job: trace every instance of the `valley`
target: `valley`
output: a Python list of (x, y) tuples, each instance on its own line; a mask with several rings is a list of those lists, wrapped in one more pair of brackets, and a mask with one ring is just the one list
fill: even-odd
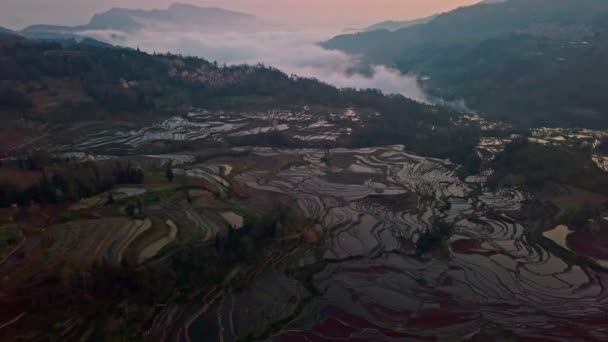
[[(0, 330), (1, 341), (518, 341), (608, 341), (608, 131), (604, 126), (602, 64), (591, 74), (590, 65), (602, 57), (604, 3), (588, 0), (580, 11), (565, 16), (573, 5), (565, 0), (534, 0), (488, 1), (416, 20), (384, 22), (354, 34), (340, 36), (321, 45), (344, 52), (330, 52), (317, 46), (299, 67), (326, 66), (326, 52), (341, 62), (336, 68), (348, 78), (348, 88), (338, 88), (329, 83), (258, 64), (227, 65), (197, 57), (113, 46), (74, 35), (84, 30), (116, 30), (116, 35), (140, 33), (150, 27), (170, 30), (212, 27), (220, 31), (244, 21), (257, 27), (258, 18), (240, 12), (182, 4), (159, 10), (136, 10), (117, 8), (95, 15), (88, 24), (79, 26), (35, 25), (19, 32), (0, 33)], [(412, 78), (390, 68), (421, 75), (419, 84), (433, 99), (422, 103), (402, 95), (357, 86), (357, 77), (405, 90)], [(561, 45), (566, 36), (575, 43)]]

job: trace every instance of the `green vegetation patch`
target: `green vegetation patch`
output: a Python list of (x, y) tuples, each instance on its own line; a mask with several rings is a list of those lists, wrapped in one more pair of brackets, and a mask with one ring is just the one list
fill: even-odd
[(0, 260), (3, 260), (12, 250), (18, 246), (21, 241), (21, 234), (18, 230), (14, 229), (10, 229), (5, 227), (0, 227)]
[(539, 191), (550, 181), (562, 184), (571, 185), (592, 191), (597, 193), (608, 194), (608, 174), (598, 168), (587, 153), (580, 150), (564, 147), (538, 144), (521, 141), (507, 146), (504, 152), (499, 155), (493, 163), (493, 167), (496, 171), (489, 181), (491, 185), (495, 186), (511, 176), (523, 176), (523, 185), (532, 190)]

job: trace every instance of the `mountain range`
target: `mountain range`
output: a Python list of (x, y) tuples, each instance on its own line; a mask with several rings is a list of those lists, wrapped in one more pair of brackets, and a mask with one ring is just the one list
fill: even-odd
[(564, 35), (568, 31), (575, 34), (580, 30), (581, 24), (589, 26), (600, 23), (608, 9), (608, 2), (600, 0), (582, 0), (574, 2), (570, 0), (512, 0), (507, 2), (491, 3), (482, 3), (441, 14), (425, 25), (416, 25), (400, 29), (394, 32), (367, 32), (337, 36), (322, 45), (328, 48), (339, 49), (347, 52), (363, 54), (378, 60), (389, 59), (408, 49), (433, 46), (445, 46), (480, 41), (511, 33), (528, 33), (538, 35), (549, 35), (554, 32)]
[(607, 88), (608, 69), (604, 61), (608, 59), (608, 0), (510, 0), (477, 4), (441, 14), (430, 22), (400, 29), (396, 31), (379, 30), (338, 36), (321, 44), (323, 47), (361, 56), (373, 63), (390, 65), (404, 72), (423, 76), (423, 86), (432, 95), (449, 101), (464, 100), (469, 107), (488, 115), (533, 124), (608, 126), (608, 102), (603, 99), (602, 90)]
[(113, 8), (105, 12), (94, 15), (87, 25), (74, 26), (32, 25), (21, 31), (26, 34), (43, 32), (70, 33), (92, 30), (111, 30), (129, 32), (152, 26), (159, 27), (189, 27), (205, 29), (216, 29), (237, 26), (252, 25), (256, 23), (256, 16), (214, 7), (201, 7), (184, 3), (174, 3), (166, 9), (143, 10), (137, 9)]
[(438, 14), (426, 17), (412, 20), (401, 21), (397, 21), (391, 20), (378, 23), (370, 26), (364, 29), (363, 31), (366, 32), (378, 30), (382, 30), (395, 31), (409, 27), (421, 24), (425, 24), (435, 19), (438, 15)]
[[(424, 17), (415, 19), (407, 20), (389, 20), (378, 23), (370, 26), (360, 31), (367, 32), (378, 30), (382, 30), (395, 31), (417, 25), (429, 23), (440, 15), (440, 13)], [(504, 2), (509, 0), (483, 0), (477, 4), (492, 4)]]

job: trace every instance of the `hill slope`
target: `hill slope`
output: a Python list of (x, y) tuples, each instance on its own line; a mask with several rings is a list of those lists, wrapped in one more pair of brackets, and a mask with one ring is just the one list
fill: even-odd
[(386, 21), (372, 25), (368, 27), (363, 30), (365, 32), (379, 30), (383, 30), (394, 31), (405, 28), (413, 26), (427, 23), (435, 19), (439, 15), (433, 15), (431, 16), (412, 20), (400, 21), (396, 21), (392, 20)]
[[(353, 53), (362, 53), (373, 58), (394, 57), (408, 49), (432, 46), (441, 46), (477, 42), (506, 34), (531, 32), (539, 35), (548, 36), (552, 34), (573, 35), (598, 23), (608, 11), (608, 2), (600, 0), (583, 0), (574, 2), (569, 0), (512, 0), (499, 3), (483, 3), (467, 7), (463, 7), (440, 15), (428, 24), (405, 28), (392, 32), (371, 32), (338, 36), (324, 43), (325, 47)], [(386, 57), (386, 52), (394, 53)]]
[[(20, 37), (15, 41), (0, 42), (0, 80), (0, 116), (7, 127), (24, 119), (44, 125), (74, 126), (82, 123), (103, 122), (103, 129), (110, 129), (115, 123), (127, 123), (132, 126), (142, 127), (179, 113), (187, 113), (197, 108), (219, 111), (246, 112), (273, 112), (281, 110), (297, 113), (304, 108), (315, 108), (314, 113), (334, 113), (355, 110), (368, 113), (369, 120), (357, 122), (343, 141), (329, 140), (329, 146), (370, 146), (403, 144), (413, 151), (468, 163), (478, 140), (478, 133), (475, 128), (461, 127), (453, 119), (459, 114), (446, 108), (424, 105), (398, 95), (387, 96), (376, 90), (339, 89), (314, 79), (289, 76), (278, 70), (260, 65), (246, 65), (223, 67), (203, 59), (170, 55), (151, 55), (130, 49), (108, 48), (74, 42), (69, 45), (45, 41), (30, 41)], [(283, 143), (284, 137), (274, 135), (245, 142), (249, 146)], [(338, 124), (335, 129), (345, 129)]]
[(437, 96), (452, 100), (464, 99), (469, 106), (487, 114), (532, 124), (608, 126), (607, 105), (595, 90), (608, 86), (602, 61), (608, 57), (608, 19), (608, 2), (599, 0), (512, 0), (505, 2), (480, 4), (455, 10), (441, 15), (429, 23), (399, 30), (395, 32), (381, 31), (339, 36), (323, 44), (324, 47), (362, 55), (372, 62), (393, 65), (403, 71), (427, 76), (426, 89)]

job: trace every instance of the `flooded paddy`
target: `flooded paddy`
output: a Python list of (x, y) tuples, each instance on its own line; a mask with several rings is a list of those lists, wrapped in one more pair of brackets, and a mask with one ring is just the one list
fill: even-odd
[[(353, 150), (337, 149), (329, 151), (261, 149), (255, 153), (262, 158), (298, 155), (305, 162), (287, 168), (259, 169), (252, 168), (235, 175), (233, 181), (243, 184), (254, 191), (287, 196), (316, 227), (322, 238), (318, 247), (303, 247), (284, 259), (269, 264), (245, 291), (227, 295), (206, 307), (205, 314), (193, 314), (194, 309), (178, 310), (180, 319), (166, 322), (161, 329), (164, 333), (178, 332), (181, 340), (213, 335), (224, 340), (236, 340), (263, 330), (267, 339), (280, 341), (303, 340), (399, 340), (437, 338), (451, 340), (502, 335), (505, 331), (524, 338), (603, 340), (608, 339), (608, 275), (587, 264), (574, 264), (538, 243), (525, 227), (508, 215), (518, 211), (528, 195), (521, 190), (508, 188), (495, 192), (479, 192), (477, 185), (487, 177), (488, 172), (462, 181), (456, 175), (457, 166), (445, 161), (421, 157), (407, 153), (402, 146)], [(453, 226), (444, 247), (419, 254), (420, 242), (439, 220)], [(236, 307), (248, 307), (249, 314), (263, 310), (263, 318), (245, 319)], [(568, 236), (559, 231), (545, 233), (545, 238), (564, 243)], [(285, 275), (309, 272), (307, 284)], [(279, 303), (267, 297), (268, 293), (276, 293)], [(187, 327), (180, 323), (191, 319)], [(152, 329), (152, 336), (161, 331)]]
[[(118, 155), (133, 154), (151, 144), (161, 141), (186, 142), (195, 141), (222, 142), (229, 138), (244, 137), (273, 132), (285, 132), (298, 141), (317, 141), (328, 140), (335, 141), (350, 134), (363, 118), (362, 114), (350, 108), (343, 113), (317, 112), (306, 107), (298, 111), (288, 111), (274, 110), (262, 112), (246, 112), (198, 111), (179, 116), (174, 116), (154, 124), (142, 127), (115, 127), (109, 128), (90, 127), (90, 133), (85, 127), (78, 131), (63, 131), (60, 135), (74, 135), (70, 144), (49, 147), (55, 152), (80, 160), (94, 160), (108, 158)], [(165, 154), (146, 156), (174, 161), (175, 165), (193, 161), (190, 156)]]
[[(586, 340), (608, 340), (608, 273), (600, 267), (608, 267), (608, 253), (605, 247), (608, 237), (572, 231), (561, 226), (538, 235), (515, 219), (530, 195), (518, 188), (506, 187), (492, 192), (482, 186), (493, 173), (492, 169), (460, 180), (457, 166), (444, 160), (421, 157), (407, 152), (403, 145), (374, 148), (321, 150), (311, 149), (234, 148), (233, 152), (252, 152), (242, 156), (229, 156), (198, 163), (194, 152), (170, 152), (143, 156), (171, 164), (178, 182), (187, 177), (205, 185), (204, 190), (191, 190), (194, 205), (203, 209), (215, 192), (226, 198), (238, 191), (242, 201), (249, 205), (263, 198), (279, 198), (298, 211), (313, 225), (315, 245), (304, 244), (288, 255), (272, 255), (245, 277), (251, 281), (237, 291), (218, 286), (190, 303), (163, 306), (146, 336), (148, 340), (199, 340), (203, 338), (231, 341), (253, 337), (262, 340), (292, 341), (347, 340), (493, 339), (507, 332), (525, 339)], [(319, 116), (306, 109), (299, 111), (279, 111), (242, 113), (200, 112), (177, 116), (148, 127), (117, 131), (102, 131), (83, 137), (70, 146), (59, 146), (56, 151), (73, 154), (73, 158), (106, 158), (113, 155), (132, 154), (153, 141), (214, 141), (280, 131), (301, 142), (337, 141), (348, 136), (362, 120), (360, 114), (352, 110)], [(80, 251), (91, 250), (86, 259), (141, 265), (163, 254), (183, 232), (185, 223), (209, 245), (228, 227), (243, 227), (243, 219), (234, 208), (222, 207), (220, 212), (195, 211), (175, 204), (171, 218), (151, 225), (146, 222), (102, 222), (90, 234), (106, 234), (95, 239), (104, 241), (104, 245), (83, 244), (54, 247)], [(543, 129), (532, 132), (530, 141), (551, 144), (588, 144), (594, 148), (606, 135), (602, 132)], [(492, 160), (512, 139), (483, 138), (476, 150), (484, 160)], [(451, 226), (436, 245), (425, 246), (439, 222)], [(117, 189), (125, 197), (142, 195), (140, 188)], [(593, 159), (606, 170), (607, 158), (596, 151)], [(100, 204), (99, 198), (80, 203), (84, 208)], [(157, 206), (156, 213), (168, 210), (166, 206)]]

